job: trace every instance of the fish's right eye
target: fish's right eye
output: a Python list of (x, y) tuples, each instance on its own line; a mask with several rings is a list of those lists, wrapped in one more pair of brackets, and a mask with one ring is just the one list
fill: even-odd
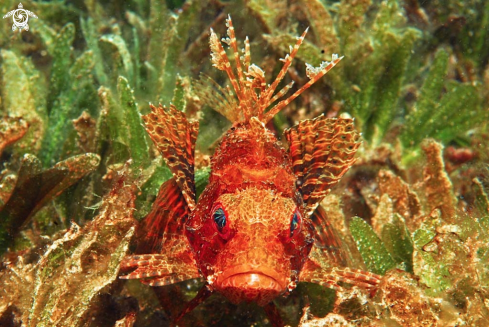
[(213, 215), (213, 219), (219, 231), (222, 232), (223, 229), (226, 225), (227, 219), (226, 214), (223, 209), (224, 208), (219, 207), (214, 211)]
[(302, 217), (300, 211), (296, 208), (293, 214), (292, 214), (290, 226), (290, 238), (294, 237), (296, 234), (300, 232), (302, 221)]

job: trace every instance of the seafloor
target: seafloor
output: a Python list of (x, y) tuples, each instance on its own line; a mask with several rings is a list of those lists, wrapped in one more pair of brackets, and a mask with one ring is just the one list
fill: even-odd
[[(290, 93), (307, 82), (305, 62), (316, 66), (336, 53), (345, 57), (337, 66), (278, 115), (270, 126), (280, 138), (283, 129), (319, 115), (353, 117), (363, 139), (354, 165), (322, 203), (351, 256), (351, 266), (384, 275), (375, 295), (347, 285), (342, 294), (314, 284), (301, 284), (287, 297), (274, 300), (286, 324), (295, 326), (487, 326), (489, 319), (489, 188), (489, 0), (281, 0), (205, 1), (159, 0), (105, 1), (87, 0), (22, 1), (23, 9), (36, 15), (28, 17), (28, 30), (12, 30), (13, 19), (21, 19), (17, 0), (0, 1), (0, 33), (0, 256), (0, 326), (167, 326), (203, 284), (199, 279), (156, 288), (118, 279), (120, 261), (146, 239), (134, 236), (138, 224), (148, 213), (160, 187), (172, 175), (143, 129), (140, 114), (149, 113), (149, 103), (172, 104), (201, 123), (196, 155), (197, 193), (205, 187), (209, 173), (209, 160), (222, 133), (231, 125), (211, 108), (201, 73), (209, 76), (223, 86), (227, 83), (224, 73), (212, 68), (208, 38), (210, 28), (225, 37), (227, 14), (232, 16), (240, 48), (249, 36), (252, 62), (261, 67), (267, 77), (275, 76), (282, 66), (280, 61), (306, 27), (310, 27), (304, 43), (282, 84), (295, 81)], [(234, 305), (217, 293), (184, 317), (178, 326), (265, 326), (270, 324), (262, 308), (252, 304)]]

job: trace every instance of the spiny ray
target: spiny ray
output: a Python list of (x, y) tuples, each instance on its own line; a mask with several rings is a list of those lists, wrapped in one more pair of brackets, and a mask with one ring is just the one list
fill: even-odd
[(157, 107), (150, 105), (152, 110), (149, 114), (142, 116), (147, 131), (153, 141), (162, 155), (174, 176), (191, 211), (195, 206), (194, 164), (194, 159), (195, 143), (198, 132), (198, 121), (190, 122), (186, 119), (185, 114), (172, 105), (168, 107), (161, 106)]
[[(316, 82), (337, 64), (343, 57), (339, 58), (335, 55), (333, 55), (333, 62), (324, 62), (328, 64), (314, 75), (308, 75), (311, 79), (303, 86), (292, 95), (288, 98), (282, 101), (275, 106), (267, 112), (263, 120), (266, 123), (271, 120), (274, 116), (290, 103), (302, 93)], [(322, 64), (320, 67), (324, 65)]]
[(233, 51), (235, 61), (237, 69), (238, 75), (239, 83), (241, 87), (244, 85), (244, 77), (239, 56), (238, 48), (236, 39), (233, 25), (230, 17), (229, 15), (226, 21), (226, 25), (228, 28), (228, 34), (229, 38), (228, 40), (228, 44), (231, 48)]
[(297, 125), (283, 132), (289, 144), (289, 152), (291, 156), (294, 173), (297, 178), (297, 186), (302, 195), (308, 213), (312, 214), (319, 203), (330, 190), (348, 170), (355, 161), (354, 156), (360, 144), (359, 134), (354, 128), (352, 119), (346, 118), (326, 118), (322, 115), (314, 119), (302, 121)]
[(167, 254), (139, 255), (127, 256), (121, 264), (121, 270), (136, 269), (127, 275), (120, 276), (121, 279), (145, 279), (143, 282), (152, 286), (159, 286), (172, 284), (177, 282), (201, 277), (196, 265), (189, 251), (184, 252)]
[(243, 57), (244, 65), (244, 69), (246, 72), (249, 68), (251, 60), (250, 46), (249, 39), (247, 36), (245, 39), (245, 40), (244, 59)]
[(307, 263), (301, 272), (300, 277), (300, 282), (309, 282), (314, 283), (334, 289), (338, 291), (342, 291), (342, 287), (337, 284), (341, 282), (351, 284), (366, 289), (375, 289), (379, 284), (382, 276), (356, 269), (348, 268), (336, 268), (325, 269), (312, 263), (312, 260)]
[[(249, 121), (251, 117), (256, 117), (264, 123), (269, 121), (281, 110), (317, 81), (336, 65), (342, 59), (334, 54), (331, 62), (326, 61), (316, 68), (306, 63), (307, 76), (311, 79), (308, 82), (288, 98), (281, 101), (271, 109), (267, 111), (271, 104), (283, 97), (291, 87), (292, 83), (287, 85), (281, 90), (275, 94), (278, 85), (283, 80), (307, 33), (307, 28), (300, 37), (298, 37), (295, 45), (290, 47), (290, 53), (285, 56), (282, 60), (284, 64), (274, 81), (267, 88), (265, 77), (262, 69), (255, 65), (250, 63), (250, 45), (247, 37), (244, 43), (246, 47), (243, 49), (244, 57), (239, 56), (238, 46), (232, 21), (229, 15), (226, 24), (228, 28), (227, 33), (228, 37), (220, 40), (211, 28), (210, 40), (211, 54), (213, 65), (220, 70), (226, 71), (228, 77), (239, 101), (226, 111), (226, 117), (233, 122), (242, 121)], [(237, 79), (235, 75), (230, 61), (221, 43), (222, 42), (226, 43), (233, 53), (236, 70), (238, 77)], [(242, 113), (236, 114), (230, 114), (229, 111), (239, 111)], [(258, 95), (255, 89), (258, 89)]]
[(290, 48), (290, 54), (287, 54), (283, 60), (284, 64), (281, 70), (275, 80), (267, 89), (263, 97), (261, 105), (262, 113), (268, 107), (270, 103), (270, 99), (279, 83), (280, 83), (287, 72), (289, 68), (303, 41), (308, 31), (308, 27), (298, 39), (297, 42), (293, 48)]
[(241, 98), (242, 103), (240, 103), (240, 107), (244, 114), (246, 120), (249, 120), (252, 116), (254, 114), (252, 110), (253, 106), (251, 102), (253, 99), (254, 91), (252, 95), (244, 77), (243, 71), (241, 66), (241, 62), (240, 58), (236, 39), (233, 24), (229, 15), (226, 21), (227, 31), (229, 37), (223, 41), (232, 49), (234, 56), (238, 77), (239, 85), (242, 97)]
[(224, 49), (215, 32), (211, 29), (210, 43), (211, 51), (211, 55), (212, 61), (214, 66), (220, 70), (224, 70), (227, 74), (231, 83), (240, 102), (242, 101), (242, 95), (239, 86), (238, 82), (232, 70), (230, 62)]
[(292, 87), (294, 83), (295, 82), (292, 82), (288, 84), (282, 89), (277, 93), (275, 95), (270, 101), (270, 103), (273, 103), (279, 99), (287, 93)]

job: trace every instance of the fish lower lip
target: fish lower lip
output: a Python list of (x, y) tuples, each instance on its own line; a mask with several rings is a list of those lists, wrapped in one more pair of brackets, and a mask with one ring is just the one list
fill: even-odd
[(259, 306), (264, 306), (286, 290), (279, 284), (277, 280), (265, 274), (258, 272), (244, 272), (231, 275), (223, 280), (219, 283), (216, 283), (216, 289), (233, 303), (236, 304), (240, 303), (244, 301), (249, 302), (256, 302)]
[(248, 272), (246, 273), (240, 273), (232, 275), (222, 281), (220, 287), (224, 288), (229, 287), (237, 287), (244, 288), (269, 290), (271, 291), (280, 292), (284, 290), (280, 285), (278, 281), (268, 275), (257, 272)]
[(286, 291), (286, 286), (287, 276), (283, 273), (281, 274), (276, 270), (266, 266), (262, 266), (246, 264), (231, 267), (223, 271), (216, 280), (214, 285), (215, 289), (224, 295), (233, 303), (237, 304), (243, 301), (253, 301), (262, 306), (267, 304), (280, 294)]
[(241, 281), (250, 286), (251, 287), (254, 285), (258, 286), (258, 283), (264, 283), (261, 285), (269, 285), (270, 288), (276, 289), (281, 291), (286, 288), (286, 282), (284, 276), (273, 269), (265, 267), (255, 267), (248, 265), (241, 265), (225, 270), (218, 280), (218, 284), (226, 284), (232, 281), (236, 282)]

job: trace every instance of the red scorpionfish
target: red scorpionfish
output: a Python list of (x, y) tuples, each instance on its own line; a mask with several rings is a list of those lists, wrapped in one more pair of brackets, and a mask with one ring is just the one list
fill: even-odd
[(219, 292), (234, 303), (254, 301), (264, 308), (273, 325), (282, 326), (281, 318), (272, 300), (293, 290), (299, 282), (312, 282), (339, 290), (338, 282), (348, 283), (372, 290), (379, 284), (380, 276), (347, 267), (347, 258), (319, 203), (353, 164), (360, 137), (350, 118), (326, 118), (322, 115), (312, 120), (305, 120), (284, 132), (288, 145), (287, 151), (266, 125), (276, 114), (334, 67), (342, 59), (334, 54), (331, 62), (323, 62), (318, 68), (307, 64), (308, 82), (286, 99), (279, 100), (292, 88), (292, 83), (275, 93), (278, 85), (284, 77), (308, 30), (301, 35), (285, 57), (283, 67), (272, 84), (267, 85), (263, 70), (250, 62), (250, 46), (247, 38), (241, 59), (232, 22), (229, 16), (227, 20), (228, 38), (221, 40), (228, 45), (234, 56), (235, 68), (231, 63), (217, 35), (211, 29), (210, 44), (212, 61), (215, 68), (226, 71), (235, 93), (213, 84), (219, 91), (207, 96), (215, 109), (232, 122), (232, 126), (223, 137), (211, 160), (212, 171), (207, 185), (197, 202), (194, 179), (194, 152), (199, 122), (188, 121), (183, 113), (173, 106), (151, 106), (152, 112), (143, 117), (147, 131), (164, 158), (174, 177), (163, 184), (152, 210), (143, 224), (147, 234), (160, 242), (156, 247), (159, 253), (127, 256), (121, 265), (124, 270), (135, 269), (122, 279), (142, 279), (143, 283), (153, 286), (162, 286), (197, 278), (204, 278), (205, 284), (195, 299), (190, 302), (180, 317), (191, 310), (214, 292)]

